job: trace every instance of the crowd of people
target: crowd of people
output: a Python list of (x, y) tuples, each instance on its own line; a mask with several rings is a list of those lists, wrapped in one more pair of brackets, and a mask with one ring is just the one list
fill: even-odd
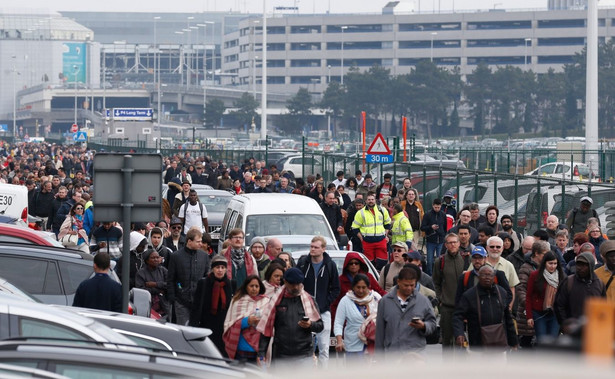
[[(529, 349), (565, 334), (575, 334), (587, 297), (604, 297), (615, 302), (615, 241), (608, 241), (591, 209), (592, 198), (584, 197), (566, 226), (555, 215), (547, 218), (546, 227), (527, 237), (513, 229), (512, 217), (500, 214), (497, 206), (489, 206), (482, 215), (477, 203), (457, 208), (453, 194), (448, 192), (428, 205), (420, 203), (419, 194), (408, 177), (397, 189), (388, 173), (380, 185), (359, 170), (349, 178), (341, 171), (333, 182), (326, 184), (321, 176), (308, 175), (305, 180), (254, 159), (230, 165), (203, 157), (194, 157), (188, 152), (165, 159), (162, 169), (167, 195), (161, 204), (163, 219), (131, 225), (128, 232), (112, 220), (96, 225), (92, 216), (95, 209), (91, 153), (83, 148), (33, 144), (25, 144), (15, 147), (3, 146), (1, 180), (28, 187), (30, 213), (44, 219), (43, 228), (55, 233), (60, 243), (95, 255), (96, 277), (90, 280), (104, 281), (107, 294), (117, 295), (117, 287), (105, 281), (111, 261), (117, 261), (115, 271), (122, 272), (123, 233), (130, 233), (129, 287), (143, 288), (152, 294), (152, 311), (175, 323), (212, 329), (211, 339), (226, 357), (263, 365), (287, 360), (300, 365), (327, 367), (332, 334), (336, 350), (359, 360), (383, 354), (424, 351), (428, 343), (441, 343), (444, 351), (467, 348), (481, 350)], [(246, 240), (242, 229), (231, 229), (227, 241), (220, 241), (222, 254), (214, 251), (208, 230), (207, 211), (190, 186), (203, 184), (237, 193), (290, 193), (308, 196), (319, 203), (340, 245), (347, 239), (353, 252), (347, 254), (340, 272), (327, 252), (327, 240), (317, 235), (310, 242), (309, 253), (295, 262), (277, 238)], [(117, 310), (117, 304), (108, 298), (101, 304), (93, 293), (96, 283), (84, 281), (75, 298), (75, 305)]]

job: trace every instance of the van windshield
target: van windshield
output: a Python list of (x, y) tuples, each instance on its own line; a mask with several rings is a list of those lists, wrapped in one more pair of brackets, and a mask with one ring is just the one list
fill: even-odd
[(273, 214), (269, 215), (252, 215), (247, 217), (246, 226), (246, 242), (257, 236), (280, 235), (319, 235), (335, 239), (331, 234), (327, 220), (321, 215), (289, 214)]

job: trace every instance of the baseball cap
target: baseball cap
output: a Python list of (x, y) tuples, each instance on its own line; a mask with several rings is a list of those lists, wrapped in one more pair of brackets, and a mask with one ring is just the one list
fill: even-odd
[(606, 257), (606, 255), (610, 252), (615, 251), (615, 240), (609, 240), (605, 241), (600, 245), (599, 252), (602, 257)]
[(483, 246), (476, 246), (473, 250), (472, 248), (471, 256), (478, 255), (482, 257), (487, 257), (487, 253)]
[(450, 190), (446, 191), (446, 192), (443, 197), (446, 198), (444, 197), (448, 197), (453, 198), (454, 196), (452, 191)]
[(588, 196), (585, 196), (580, 199), (580, 202), (584, 202), (585, 201), (591, 203), (589, 204), (593, 204), (593, 202), (592, 198)]
[(406, 243), (404, 242), (397, 242), (393, 244), (393, 247), (398, 247), (402, 248), (407, 251), (408, 248)]
[(406, 254), (409, 260), (422, 260), (422, 257), (420, 253), (416, 251), (410, 251), (410, 252)]

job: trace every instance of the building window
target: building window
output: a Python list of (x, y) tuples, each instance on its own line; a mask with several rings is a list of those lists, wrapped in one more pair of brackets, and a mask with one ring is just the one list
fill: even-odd
[(291, 50), (321, 50), (321, 44), (318, 42), (314, 42), (310, 43), (309, 42), (305, 43), (291, 43)]
[(393, 47), (393, 42), (391, 41), (383, 41), (381, 45), (381, 48), (384, 49), (392, 49)]
[(565, 19), (563, 20), (538, 20), (538, 28), (568, 28), (585, 27), (586, 25), (585, 19)]
[(272, 68), (276, 68), (285, 67), (285, 60), (281, 59), (282, 60), (267, 60), (267, 66)]
[(566, 64), (573, 63), (574, 61), (574, 56), (568, 55), (563, 55), (561, 56), (538, 56), (538, 63), (541, 64)]
[(284, 51), (285, 49), (285, 44), (283, 43), (268, 43), (267, 45), (267, 49), (270, 51)]
[(389, 59), (382, 59), (382, 66), (393, 66), (393, 59), (387, 58)]
[(538, 38), (538, 45), (541, 46), (581, 46), (585, 44), (585, 37), (563, 37), (561, 38)]
[(285, 34), (286, 32), (286, 30), (284, 26), (273, 26), (271, 27), (267, 27), (267, 33), (270, 34)]
[(488, 65), (508, 65), (525, 64), (525, 56), (504, 56), (502, 57), (468, 57), (468, 65), (477, 65), (481, 63), (484, 63)]
[(268, 76), (267, 79), (267, 83), (270, 84), (285, 84), (285, 77), (283, 76)]
[[(431, 40), (424, 40), (422, 41), (399, 41), (399, 49), (412, 49), (431, 48)], [(433, 48), (457, 48), (461, 46), (461, 40), (433, 40)]]
[(461, 30), (461, 23), (414, 23), (410, 24), (399, 24), (399, 31), (401, 32), (430, 31), (444, 31)]
[(321, 31), (321, 26), (319, 25), (303, 25), (299, 26), (291, 26), (291, 34), (303, 34), (320, 33)]
[(291, 84), (318, 84), (322, 81), (320, 76), (291, 76)]
[(290, 66), (293, 67), (320, 67), (321, 65), (321, 60), (319, 59), (297, 59), (295, 60), (291, 60), (291, 62)]
[(486, 30), (509, 29), (531, 29), (531, 20), (525, 20), (523, 21), (496, 21), (474, 22), (468, 22), (467, 27), (468, 30)]
[[(372, 59), (360, 59), (344, 58), (344, 66), (349, 67), (353, 66), (362, 67), (371, 67), (375, 65), (383, 66), (383, 60), (374, 58)], [(326, 64), (332, 67), (341, 67), (341, 59), (329, 59)], [(392, 65), (392, 59), (390, 59), (391, 63), (388, 65)]]
[[(361, 50), (378, 49), (382, 49), (382, 42), (348, 42), (344, 41), (344, 50)], [(327, 44), (327, 50), (341, 50), (341, 42), (331, 42)]]
[(379, 24), (368, 24), (364, 25), (327, 25), (327, 33), (342, 33), (342, 26), (348, 26), (344, 29), (344, 33), (362, 33), (379, 32), (383, 32), (383, 25)]
[[(473, 39), (467, 40), (467, 47), (510, 47), (525, 46), (525, 39), (521, 38), (514, 39)], [(528, 46), (531, 46), (531, 41), (527, 41)]]

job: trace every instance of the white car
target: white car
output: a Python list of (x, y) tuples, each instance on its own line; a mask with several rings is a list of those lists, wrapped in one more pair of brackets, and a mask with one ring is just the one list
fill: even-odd
[(534, 170), (524, 174), (527, 176), (537, 176), (548, 177), (558, 179), (581, 181), (596, 180), (596, 176), (595, 169), (590, 171), (588, 164), (573, 162), (551, 162), (542, 165)]

